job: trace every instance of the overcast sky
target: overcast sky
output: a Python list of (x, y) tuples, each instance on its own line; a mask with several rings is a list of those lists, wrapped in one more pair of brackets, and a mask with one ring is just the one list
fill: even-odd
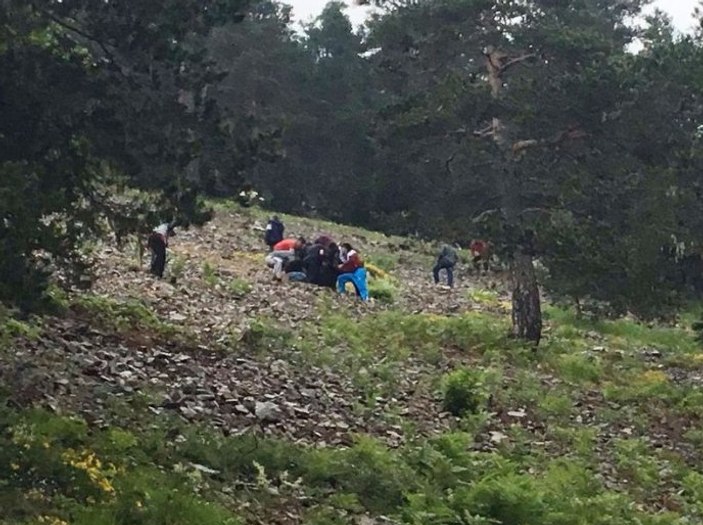
[[(686, 31), (691, 29), (694, 21), (691, 17), (694, 7), (698, 4), (699, 0), (655, 0), (654, 5), (659, 8), (668, 13), (673, 17), (676, 27), (682, 31)], [(293, 6), (294, 16), (298, 21), (306, 22), (318, 15), (328, 0), (282, 0)], [(355, 25), (361, 23), (365, 17), (369, 9), (351, 5), (347, 12)], [(353, 2), (346, 0), (348, 4), (352, 5)]]

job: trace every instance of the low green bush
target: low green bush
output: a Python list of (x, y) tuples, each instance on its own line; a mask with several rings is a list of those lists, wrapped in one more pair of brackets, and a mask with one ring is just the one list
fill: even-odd
[(208, 286), (214, 287), (218, 284), (220, 280), (216, 270), (208, 261), (203, 263), (202, 270), (202, 277)]
[(389, 279), (382, 279), (370, 278), (368, 284), (369, 292), (369, 296), (373, 299), (386, 304), (392, 304), (395, 302), (398, 292), (397, 286)]
[(265, 317), (261, 317), (253, 320), (245, 330), (232, 341), (233, 346), (243, 345), (248, 349), (257, 352), (263, 352), (283, 349), (292, 344), (294, 333), (287, 328), (281, 327), (275, 320)]
[(91, 429), (80, 419), (58, 416), (41, 411), (16, 412), (3, 408), (0, 412), (0, 523), (67, 525), (113, 525), (117, 523), (129, 523), (135, 525), (200, 525), (206, 523), (236, 525), (241, 523), (234, 514), (213, 501), (209, 501), (198, 495), (203, 487), (200, 472), (192, 468), (179, 468), (173, 457), (162, 465), (155, 464), (156, 457), (149, 455), (132, 432), (115, 428), (102, 431)]
[(472, 414), (478, 412), (484, 404), (486, 400), (486, 395), (484, 381), (484, 376), (480, 371), (465, 369), (458, 369), (448, 374), (443, 380), (443, 408), (455, 416), (460, 417), (466, 414)]
[(183, 335), (177, 327), (160, 319), (150, 308), (141, 301), (136, 299), (130, 299), (123, 301), (116, 300), (105, 296), (88, 294), (84, 294), (76, 298), (71, 306), (74, 311), (90, 316), (92, 322), (109, 329), (119, 332), (123, 332), (143, 330), (163, 336), (174, 336)]
[(239, 298), (244, 297), (250, 293), (252, 289), (252, 286), (250, 282), (244, 279), (240, 278), (236, 278), (229, 281), (228, 288), (234, 297)]

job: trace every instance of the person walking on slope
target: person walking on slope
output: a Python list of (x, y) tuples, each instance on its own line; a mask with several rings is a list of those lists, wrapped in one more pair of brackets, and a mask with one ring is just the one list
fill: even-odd
[(458, 257), (456, 251), (452, 246), (444, 245), (441, 249), (438, 255), (437, 261), (432, 271), (435, 284), (439, 284), (440, 278), (440, 270), (445, 269), (447, 276), (447, 285), (451, 288), (454, 284), (453, 270), (458, 261)]
[(363, 261), (357, 251), (348, 243), (343, 243), (340, 248), (340, 258), (342, 262), (338, 269), (340, 274), (337, 278), (337, 290), (340, 294), (344, 294), (346, 284), (350, 282), (354, 285), (357, 296), (364, 301), (368, 301), (369, 297), (367, 282), (367, 275)]
[(265, 244), (269, 247), (269, 251), (273, 251), (275, 245), (284, 239), (285, 226), (279, 219), (277, 215), (274, 215), (267, 224), (264, 237)]
[(170, 237), (175, 235), (174, 229), (172, 225), (168, 223), (162, 223), (153, 230), (148, 239), (147, 245), (151, 252), (151, 256), (150, 273), (158, 278), (162, 278), (165, 270), (166, 260), (166, 250), (168, 246), (168, 241)]

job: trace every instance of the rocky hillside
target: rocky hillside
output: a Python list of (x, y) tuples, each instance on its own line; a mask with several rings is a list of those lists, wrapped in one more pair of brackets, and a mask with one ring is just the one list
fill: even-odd
[(160, 282), (148, 276), (133, 247), (120, 250), (108, 243), (96, 248), (96, 280), (91, 293), (55, 294), (63, 314), (26, 322), (4, 315), (0, 359), (0, 523), (181, 524), (219, 523), (344, 524), (642, 524), (699, 523), (703, 518), (703, 473), (699, 473), (703, 368), (697, 343), (683, 327), (644, 327), (631, 321), (601, 322), (579, 320), (557, 307), (548, 307), (546, 338), (537, 352), (507, 338), (509, 315), (500, 272), (476, 277), (464, 263), (451, 292), (430, 284), (434, 247), (416, 240), (397, 238), (312, 220), (284, 217), (288, 235), (312, 237), (323, 232), (356, 245), (367, 259), (389, 274), (370, 283), (374, 300), (368, 304), (308, 285), (275, 283), (263, 263), (262, 234), (265, 214), (219, 204), (216, 219), (202, 229), (181, 232), (173, 239), (166, 279)]

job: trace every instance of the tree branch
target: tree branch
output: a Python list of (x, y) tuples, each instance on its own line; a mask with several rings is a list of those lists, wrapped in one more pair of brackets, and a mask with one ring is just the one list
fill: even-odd
[(64, 20), (50, 11), (37, 6), (35, 3), (30, 4), (34, 10), (48, 18), (55, 23), (64, 28), (98, 45), (105, 55), (109, 63), (113, 65), (115, 69), (123, 78), (128, 79), (127, 77), (119, 66), (113, 52), (108, 49), (107, 45), (98, 38), (74, 25)]
[(473, 134), (476, 137), (483, 138), (494, 135), (494, 127), (493, 123), (489, 124), (489, 125), (482, 129), (474, 131)]
[(477, 215), (473, 217), (472, 216), (471, 222), (475, 224), (480, 222), (481, 221), (486, 217), (501, 212), (501, 209), (497, 208), (493, 209), (486, 210)]
[(452, 169), (451, 168), (451, 164), (453, 161), (456, 155), (456, 153), (452, 153), (450, 157), (445, 161), (445, 169), (448, 175), (453, 175)]
[(526, 61), (537, 57), (536, 53), (531, 53), (510, 59), (504, 63), (500, 67), (500, 73), (503, 73), (512, 67)]
[(571, 141), (581, 139), (586, 137), (587, 133), (577, 128), (572, 128), (561, 132), (549, 139), (530, 139), (518, 141), (513, 144), (512, 149), (513, 153), (517, 154), (523, 152), (528, 149), (540, 147), (540, 148), (557, 146), (567, 141)]
[(526, 208), (522, 210), (519, 214), (521, 216), (531, 213), (548, 214), (554, 211), (554, 208), (540, 207), (529, 207), (531, 208)]

